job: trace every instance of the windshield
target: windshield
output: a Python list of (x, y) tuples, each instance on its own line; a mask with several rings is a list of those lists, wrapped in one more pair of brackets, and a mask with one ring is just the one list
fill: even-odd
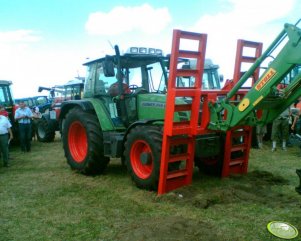
[[(139, 60), (128, 58), (122, 62), (121, 69), (121, 75), (124, 86), (123, 86), (125, 94), (135, 92), (139, 90), (142, 90), (146, 92), (157, 92), (159, 88), (160, 82), (165, 82), (164, 74), (163, 65), (160, 59), (145, 59), (140, 58)], [(114, 70), (115, 76), (109, 77), (105, 75), (104, 67), (102, 62), (98, 62), (93, 65), (88, 66), (88, 75), (85, 84), (85, 90), (91, 89), (92, 91), (94, 86), (95, 94), (105, 94), (113, 95), (112, 92), (117, 95), (118, 91), (117, 78), (117, 67), (118, 66), (114, 65)], [(124, 89), (129, 87), (129, 90)]]
[[(220, 83), (220, 79), (217, 68), (205, 68), (203, 73), (202, 82), (202, 89), (205, 90), (221, 89)], [(176, 81), (176, 85), (179, 87), (193, 87), (195, 83), (195, 78), (193, 77), (177, 77)], [(185, 69), (189, 68), (190, 69), (186, 63), (180, 62), (177, 68), (180, 69)], [(160, 84), (159, 89), (161, 91), (166, 92), (166, 87), (164, 82), (163, 80)]]
[(81, 99), (82, 95), (81, 97), (81, 86), (79, 85), (69, 85), (71, 86), (66, 86), (65, 89), (65, 100), (80, 99)]
[(47, 97), (45, 96), (38, 96), (40, 97), (36, 97), (36, 105), (43, 105), (47, 103), (48, 103)]
[(6, 85), (1, 85), (0, 88), (0, 99), (1, 105), (2, 103), (5, 107), (10, 106), (11, 106), (12, 102), (11, 98), (13, 98), (10, 95), (11, 91), (10, 93), (10, 86)]

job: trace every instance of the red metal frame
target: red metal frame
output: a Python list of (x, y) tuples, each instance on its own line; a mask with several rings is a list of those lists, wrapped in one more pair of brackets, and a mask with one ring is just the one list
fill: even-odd
[[(226, 132), (225, 150), (224, 157), (223, 167), (222, 172), (222, 177), (226, 177), (233, 173), (237, 173), (242, 174), (247, 173), (249, 156), (251, 145), (252, 131), (252, 127), (248, 126), (238, 126)], [(237, 46), (235, 63), (233, 81), (223, 88), (223, 90), (230, 90), (239, 80), (243, 74), (241, 69), (243, 63), (248, 63), (252, 64), (261, 56), (262, 52), (262, 48), (263, 44), (259, 42), (255, 42), (239, 39), (237, 42)], [(257, 81), (259, 77), (259, 73), (260, 69), (258, 67), (254, 73), (252, 77), (252, 87), (256, 81)], [(238, 93), (231, 99), (233, 100), (242, 99), (248, 90), (246, 90), (243, 92)], [(254, 56), (246, 56), (244, 53), (245, 48), (254, 49)], [(242, 142), (235, 143), (235, 139), (242, 139)], [(258, 111), (256, 115), (261, 116), (261, 111)]]
[[(199, 113), (201, 98), (202, 79), (203, 73), (206, 47), (207, 35), (188, 32), (178, 30), (174, 30), (173, 34), (172, 51), (170, 66), (170, 72), (168, 84), (167, 101), (166, 106), (168, 106), (165, 112), (165, 118), (162, 147), (160, 175), (158, 189), (158, 194), (162, 194), (185, 185), (189, 185), (192, 180), (195, 146), (195, 136), (201, 128), (205, 131), (205, 126), (198, 126), (199, 117)], [(189, 69), (185, 70), (177, 68), (179, 58), (185, 58), (196, 59), (196, 70)], [(195, 77), (195, 83), (193, 87), (180, 87), (176, 86), (177, 77), (181, 77), (182, 76), (190, 77), (188, 76)], [(180, 49), (180, 43), (181, 39), (196, 41), (199, 43), (196, 51), (189, 51)], [(174, 122), (174, 113), (181, 111), (190, 111), (190, 121), (184, 121)], [(185, 162), (184, 168), (174, 171), (168, 171), (169, 163), (178, 162)], [(178, 145), (182, 145), (186, 146), (186, 153), (178, 154), (171, 154), (171, 148)], [(191, 104), (184, 104), (176, 105), (176, 98), (178, 96), (185, 97), (189, 97), (193, 100)], [(207, 123), (209, 120), (207, 117)]]
[[(237, 46), (235, 64), (233, 80), (234, 84), (238, 82), (241, 77), (243, 73), (241, 69), (243, 63), (248, 63), (252, 64), (261, 56), (263, 44), (259, 42), (255, 42), (239, 39), (237, 42)], [(258, 80), (259, 76), (259, 68), (257, 68), (254, 73), (252, 77), (252, 86)], [(255, 50), (255, 56), (248, 56), (244, 55), (244, 51), (246, 48), (250, 48)]]
[[(210, 120), (210, 110), (208, 104), (210, 102), (215, 103), (218, 96), (225, 96), (228, 92), (238, 81), (242, 74), (241, 68), (243, 63), (254, 63), (261, 54), (262, 48), (262, 43), (253, 42), (242, 40), (238, 40), (233, 82), (229, 83), (221, 90), (202, 90), (202, 78), (203, 74), (207, 35), (188, 32), (178, 30), (174, 30), (173, 34), (172, 51), (167, 96), (165, 118), (162, 147), (160, 173), (158, 188), (158, 194), (163, 194), (170, 191), (185, 185), (189, 185), (192, 181), (192, 177), (195, 147), (195, 136), (208, 133), (213, 131), (206, 129)], [(226, 139), (224, 147), (225, 151), (222, 173), (222, 177), (226, 177), (231, 173), (247, 173), (249, 153), (251, 145), (252, 128), (248, 126), (238, 126), (226, 132)], [(197, 59), (196, 70), (186, 69), (177, 69), (178, 61), (180, 57), (184, 58)], [(185, 39), (198, 41), (198, 47), (197, 51), (188, 51), (180, 49), (180, 43), (181, 39)], [(176, 81), (179, 76), (195, 77), (195, 86), (191, 87), (180, 87), (176, 86)], [(180, 111), (190, 111), (191, 116), (189, 121), (183, 121), (175, 122), (174, 117), (175, 113)], [(181, 162), (185, 162), (184, 168), (172, 171), (169, 171), (169, 163)], [(186, 146), (186, 152), (179, 154), (172, 154), (171, 149), (177, 145), (182, 145)], [(188, 97), (192, 99), (192, 104), (176, 104), (176, 97)], [(244, 47), (255, 48), (255, 56), (243, 56)], [(239, 90), (232, 100), (241, 99), (249, 90)], [(253, 85), (259, 77), (259, 69), (257, 69), (252, 78)], [(199, 118), (201, 98), (203, 103), (201, 120)], [(243, 139), (235, 143), (234, 139)], [(238, 157), (234, 156), (238, 153)]]
[(222, 173), (222, 177), (226, 177), (233, 173), (243, 174), (247, 173), (248, 165), (249, 154), (251, 146), (252, 128), (248, 126), (238, 126), (226, 132), (225, 150), (223, 166)]

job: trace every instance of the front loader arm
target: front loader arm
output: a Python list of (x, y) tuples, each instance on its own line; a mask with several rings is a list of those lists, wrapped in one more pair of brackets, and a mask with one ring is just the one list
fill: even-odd
[[(237, 125), (255, 125), (258, 123), (266, 123), (271, 121), (275, 118), (296, 99), (301, 95), (300, 86), (301, 76), (297, 75), (284, 91), (284, 97), (276, 98), (272, 101), (272, 105), (269, 104), (269, 97), (275, 88), (294, 67), (301, 64), (301, 29), (294, 25), (290, 24), (285, 24), (284, 29), (278, 36), (264, 53), (257, 60), (251, 67), (242, 77), (224, 99), (209, 106), (211, 112), (210, 117), (209, 129), (214, 130), (221, 130), (225, 131)], [(268, 68), (260, 77), (239, 103), (231, 103), (231, 99), (248, 79), (252, 76), (255, 71), (266, 58), (272, 54), (275, 49), (281, 45), (286, 37), (289, 37), (287, 42), (276, 57), (270, 64)], [(263, 112), (263, 117), (258, 121), (255, 111), (261, 109)], [(223, 116), (224, 110), (226, 110), (226, 115)]]

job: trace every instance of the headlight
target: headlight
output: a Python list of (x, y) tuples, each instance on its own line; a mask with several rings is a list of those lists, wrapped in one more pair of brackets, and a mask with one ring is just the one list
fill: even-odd
[(126, 54), (134, 54), (151, 55), (157, 55), (161, 56), (163, 55), (163, 51), (160, 49), (151, 48), (141, 47), (130, 47), (126, 52)]

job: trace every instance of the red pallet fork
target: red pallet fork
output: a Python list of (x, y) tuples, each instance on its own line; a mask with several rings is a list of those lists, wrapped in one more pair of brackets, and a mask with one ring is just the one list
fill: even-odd
[(249, 153), (251, 146), (252, 128), (248, 126), (239, 126), (227, 131), (226, 136), (225, 147), (223, 167), (221, 176), (226, 178), (230, 174), (243, 174), (247, 173), (248, 165)]
[[(203, 125), (201, 126), (198, 125), (201, 97), (202, 82), (207, 36), (206, 34), (200, 34), (177, 30), (174, 30), (173, 34), (172, 51), (170, 66), (170, 72), (168, 84), (165, 118), (163, 137), (161, 159), (160, 175), (158, 189), (158, 194), (162, 194), (191, 183), (192, 179), (195, 147), (195, 137), (197, 133), (205, 129)], [(196, 69), (178, 69), (177, 67), (179, 58), (186, 58), (196, 60)], [(177, 77), (192, 77), (196, 80), (193, 87), (181, 87), (177, 85)], [(191, 41), (197, 43), (197, 51), (180, 50), (181, 41)], [(186, 121), (175, 121), (175, 114), (182, 111), (190, 111), (190, 120)], [(191, 103), (183, 104), (177, 104), (176, 97), (187, 97), (191, 99)], [(184, 151), (179, 154), (172, 154), (172, 149), (177, 146), (185, 146)], [(169, 167), (180, 162), (184, 163), (183, 168), (178, 167), (176, 171)]]
[[(247, 172), (248, 167), (249, 151), (251, 147), (252, 131), (252, 127), (248, 126), (238, 126), (226, 132), (225, 149), (223, 166), (222, 173), (222, 177), (226, 177), (233, 173), (240, 174), (248, 173)], [(262, 43), (243, 40), (237, 40), (237, 47), (233, 81), (234, 86), (239, 80), (244, 73), (241, 69), (244, 63), (248, 63), (252, 64), (261, 56), (262, 52)], [(257, 80), (258, 80), (259, 76), (259, 68), (257, 68), (252, 76), (252, 87)], [(255, 56), (246, 56), (245, 53), (248, 47)], [(231, 99), (236, 102), (237, 98), (242, 99), (244, 95), (236, 95)], [(256, 115), (261, 115), (259, 110)]]
[[(255, 42), (239, 39), (237, 42), (237, 46), (235, 64), (233, 80), (234, 84), (236, 84), (239, 80), (243, 74), (244, 72), (241, 71), (243, 63), (247, 63), (252, 64), (261, 56), (262, 52), (262, 48), (263, 44), (259, 42)], [(258, 80), (259, 76), (259, 68), (257, 68), (252, 76), (252, 87), (257, 80)], [(249, 56), (245, 55), (247, 51), (247, 49), (250, 49), (252, 53), (253, 52), (254, 56)]]

